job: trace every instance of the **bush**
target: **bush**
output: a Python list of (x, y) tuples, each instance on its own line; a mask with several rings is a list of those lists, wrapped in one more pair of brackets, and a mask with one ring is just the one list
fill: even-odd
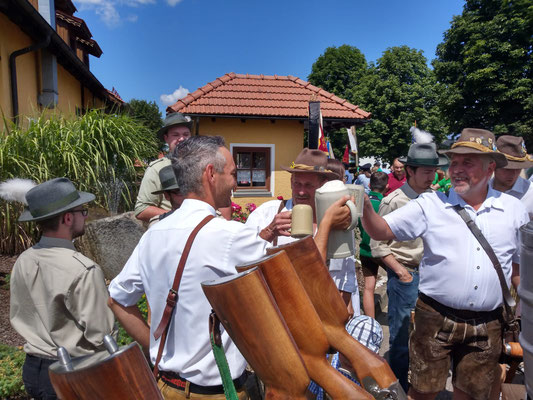
[[(117, 342), (119, 346), (127, 345), (128, 344), (132, 342), (133, 340), (126, 332), (122, 325), (118, 324), (119, 329), (118, 332), (118, 337)], [(147, 302), (146, 297), (147, 296), (143, 295), (137, 304), (141, 312), (141, 313), (145, 319), (147, 318), (148, 306)]]
[[(134, 164), (137, 160), (145, 160), (153, 158), (157, 155), (157, 141), (153, 132), (127, 115), (110, 115), (93, 109), (80, 117), (70, 119), (56, 115), (49, 117), (42, 116), (31, 122), (28, 128), (10, 127), (8, 135), (0, 136), (0, 181), (15, 177), (32, 179), (38, 183), (57, 177), (68, 177), (79, 190), (94, 193), (96, 197), (96, 204), (110, 211), (124, 211), (132, 208), (136, 195), (136, 188), (133, 184), (138, 177)], [(16, 254), (27, 247), (36, 236), (35, 229), (32, 225), (21, 225), (16, 222), (21, 209), (14, 204), (8, 205), (3, 202), (0, 205), (0, 216), (3, 220), (0, 224), (0, 252), (11, 255)]]
[(23, 350), (19, 348), (0, 344), (0, 398), (4, 399), (23, 398), (27, 398), (22, 379), (22, 368), (25, 358), (25, 354)]

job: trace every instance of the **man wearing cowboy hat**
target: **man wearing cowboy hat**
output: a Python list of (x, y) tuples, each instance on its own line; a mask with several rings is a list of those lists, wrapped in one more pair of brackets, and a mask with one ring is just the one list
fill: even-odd
[(450, 365), (453, 361), (454, 398), (488, 399), (493, 384), (500, 372), (498, 361), (502, 350), (501, 325), (503, 297), (499, 279), (492, 263), (484, 250), (457, 211), (462, 207), (479, 228), (494, 251), (501, 265), (508, 285), (518, 271), (519, 263), (518, 229), (529, 220), (526, 210), (518, 199), (495, 190), (488, 185), (495, 168), (507, 166), (507, 160), (503, 154), (497, 151), (494, 135), (487, 130), (466, 128), (450, 150), (441, 151), (451, 157), (449, 169), (452, 187), (448, 195), (441, 192), (424, 193), (401, 208), (383, 217), (375, 213), (369, 200), (365, 199), (363, 222), (364, 229), (376, 240), (412, 240), (420, 236), (424, 243), (424, 252), (420, 266), (419, 297), (416, 304), (414, 327), (409, 343), (411, 386), (408, 396), (415, 399), (433, 399), (445, 386)]
[(520, 199), (526, 208), (531, 219), (533, 219), (533, 184), (529, 181), (519, 176), (522, 170), (533, 167), (533, 158), (527, 152), (523, 138), (508, 135), (504, 135), (497, 138), (496, 145), (498, 150), (504, 154), (507, 159), (507, 166), (501, 168), (497, 168), (491, 181), (491, 185), (495, 189)]
[(11, 299), (10, 308), (10, 320), (13, 327), (25, 340), (26, 359), (23, 368), (23, 380), (27, 392), (35, 399), (55, 399), (56, 395), (48, 377), (48, 366), (57, 360), (57, 347), (62, 346), (74, 357), (92, 354), (102, 349), (104, 336), (113, 332), (114, 317), (106, 305), (108, 295), (102, 270), (91, 260), (77, 252), (72, 242), (74, 238), (83, 235), (88, 210), (84, 205), (96, 198), (93, 194), (77, 191), (71, 181), (66, 178), (55, 178), (34, 187), (26, 193), (27, 207), (18, 221), (36, 222), (43, 234), (38, 243), (21, 254), (14, 265), (10, 282)]
[[(381, 258), (382, 264), (387, 267), (388, 278), (387, 285), (387, 291), (389, 302), (388, 311), (389, 335), (389, 362), (392, 369), (407, 393), (408, 387), (407, 377), (409, 364), (408, 347), (410, 314), (414, 308), (418, 295), (419, 274), (418, 269), (424, 249), (421, 237), (410, 241), (398, 241), (394, 240), (382, 241), (370, 240), (372, 257)], [(436, 169), (448, 164), (447, 157), (437, 155), (435, 143), (415, 143), (410, 146), (407, 157), (400, 157), (397, 161), (405, 166), (407, 180), (402, 186), (392, 192), (381, 201), (379, 209), (379, 215), (384, 216), (404, 206), (410, 201), (417, 198), (421, 194), (428, 191), (435, 176)]]
[[(291, 212), (294, 205), (305, 204), (311, 206), (313, 213), (313, 226), (316, 233), (315, 238), (320, 235), (320, 230), (316, 226), (315, 191), (329, 180), (339, 179), (336, 173), (329, 169), (327, 157), (323, 151), (304, 148), (289, 167), (281, 167), (291, 174), (291, 180), (292, 198), (286, 201), (282, 200), (272, 200), (261, 205), (249, 215), (246, 225), (257, 230), (261, 238), (271, 243), (269, 246), (283, 245), (297, 239), (290, 237), (291, 219)], [(335, 263), (339, 263), (343, 266), (339, 268), (332, 268), (331, 274), (343, 296), (346, 303), (350, 301), (351, 293), (345, 290), (346, 277), (349, 273), (348, 269), (354, 265), (339, 258)]]
[(336, 179), (336, 174), (327, 167), (327, 157), (323, 151), (304, 148), (289, 167), (281, 167), (285, 170), (291, 173), (291, 180), (292, 198), (286, 201), (282, 200), (274, 200), (264, 203), (251, 213), (245, 225), (258, 229), (260, 235), (263, 239), (276, 245), (286, 244), (296, 240), (290, 237), (291, 219), (291, 210), (294, 205), (303, 204), (311, 206), (313, 210), (314, 226), (316, 229), (315, 195), (315, 191), (330, 179)]
[[(161, 194), (155, 194), (152, 192), (161, 190), (161, 182), (159, 176), (159, 171), (163, 168), (172, 164), (168, 157), (162, 157), (150, 163), (146, 170), (140, 186), (135, 208), (135, 214), (137, 218), (143, 221), (148, 222), (155, 216), (159, 215), (171, 210), (171, 203)], [(164, 125), (157, 133), (158, 138), (167, 145), (169, 154), (171, 154), (178, 143), (188, 139), (191, 135), (192, 123), (191, 118), (180, 113), (171, 113), (165, 118)]]

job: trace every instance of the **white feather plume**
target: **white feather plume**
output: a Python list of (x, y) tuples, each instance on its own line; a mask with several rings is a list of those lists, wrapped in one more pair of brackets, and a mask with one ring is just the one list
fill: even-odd
[(27, 179), (13, 178), (0, 183), (0, 198), (1, 198), (7, 201), (14, 201), (22, 203), (27, 205), (27, 202), (25, 196), (28, 191), (36, 185), (34, 181)]
[(432, 143), (433, 141), (434, 136), (430, 133), (426, 131), (421, 130), (414, 126), (410, 128), (410, 130), (414, 139), (414, 143), (422, 144), (427, 143)]

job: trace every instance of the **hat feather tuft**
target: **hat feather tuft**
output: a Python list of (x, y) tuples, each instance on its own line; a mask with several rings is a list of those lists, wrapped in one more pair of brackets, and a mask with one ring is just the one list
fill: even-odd
[(0, 183), (0, 198), (10, 202), (14, 201), (27, 205), (26, 197), (26, 193), (31, 189), (36, 186), (35, 182), (29, 179), (13, 178)]
[(412, 126), (410, 130), (414, 139), (414, 143), (423, 144), (428, 143), (432, 143), (434, 138), (434, 136), (430, 133), (426, 131), (420, 130), (419, 128)]

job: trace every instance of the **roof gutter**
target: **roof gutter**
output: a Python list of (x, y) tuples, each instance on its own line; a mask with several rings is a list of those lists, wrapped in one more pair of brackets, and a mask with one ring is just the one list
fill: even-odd
[(19, 116), (18, 91), (17, 81), (16, 58), (19, 56), (47, 47), (50, 43), (51, 36), (52, 35), (48, 34), (45, 39), (28, 47), (17, 50), (11, 53), (9, 57), (10, 78), (11, 88), (11, 93), (13, 116), (13, 121), (17, 126), (19, 121), (18, 114)]

